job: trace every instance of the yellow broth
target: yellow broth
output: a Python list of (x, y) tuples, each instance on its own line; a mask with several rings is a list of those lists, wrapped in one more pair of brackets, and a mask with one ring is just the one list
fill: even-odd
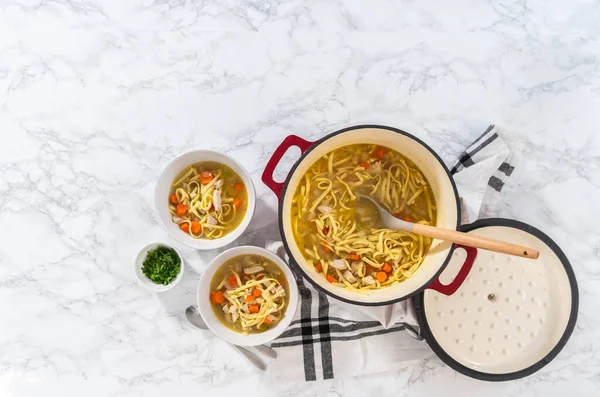
[(177, 223), (182, 231), (197, 239), (216, 239), (224, 236), (236, 229), (246, 214), (248, 202), (247, 189), (239, 175), (230, 168), (217, 162), (199, 162), (187, 167), (175, 177), (169, 193), (168, 206), (174, 223)]
[(291, 220), (295, 240), (308, 263), (313, 265), (319, 274), (335, 285), (359, 292), (365, 292), (396, 284), (413, 275), (420, 265), (431, 244), (431, 239), (406, 232), (384, 229), (377, 209), (369, 200), (359, 199), (360, 195), (371, 197), (397, 217), (411, 222), (436, 225), (437, 208), (431, 186), (416, 165), (406, 157), (390, 148), (367, 144), (358, 144), (342, 147), (328, 153), (311, 165), (299, 183), (292, 202)]
[(282, 270), (273, 262), (259, 255), (240, 255), (225, 262), (215, 273), (211, 281), (209, 298), (214, 312), (218, 319), (226, 326), (234, 331), (247, 335), (263, 332), (276, 326), (283, 317), (289, 302), (289, 289), (288, 282)]

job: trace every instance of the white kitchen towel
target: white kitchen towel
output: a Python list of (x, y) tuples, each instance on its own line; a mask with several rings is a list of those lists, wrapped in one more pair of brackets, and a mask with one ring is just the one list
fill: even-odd
[[(431, 353), (429, 347), (422, 342), (412, 300), (410, 299), (392, 305), (377, 307), (354, 306), (334, 299), (315, 289), (297, 273), (300, 296), (300, 305), (290, 326), (271, 346), (277, 350), (278, 356), (269, 369), (275, 380), (310, 380), (328, 379), (393, 371), (422, 359)], [(485, 214), (497, 193), (501, 191), (512, 172), (520, 151), (518, 135), (492, 125), (468, 147), (451, 170), (459, 192), (463, 224), (472, 222)], [(267, 243), (267, 248), (288, 260), (283, 244), (279, 241)]]

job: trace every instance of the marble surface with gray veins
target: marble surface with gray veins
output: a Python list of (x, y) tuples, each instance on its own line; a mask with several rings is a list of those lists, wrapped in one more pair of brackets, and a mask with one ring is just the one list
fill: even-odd
[[(392, 1), (160, 0), (0, 0), (0, 381), (1, 396), (276, 396), (448, 396), (598, 396), (600, 392), (600, 243), (598, 207), (600, 194), (600, 3), (589, 0)], [(569, 344), (552, 363), (528, 378), (508, 383), (482, 383), (456, 373), (433, 355), (416, 365), (389, 369), (388, 373), (332, 381), (274, 383), (268, 373), (257, 373), (225, 344), (189, 326), (182, 311), (194, 301), (198, 277), (216, 252), (199, 252), (172, 242), (158, 221), (153, 204), (154, 184), (163, 167), (178, 154), (196, 147), (224, 151), (238, 159), (252, 174), (260, 200), (250, 230), (242, 242), (261, 243), (278, 235), (275, 197), (260, 181), (261, 171), (276, 145), (290, 132), (313, 140), (339, 128), (364, 122), (403, 127), (427, 142), (449, 163), (491, 122), (521, 131), (524, 151), (510, 184), (503, 190), (494, 215), (519, 219), (546, 231), (564, 250), (573, 264), (580, 288), (580, 316)], [(142, 245), (152, 241), (171, 242), (182, 251), (188, 264), (183, 282), (167, 294), (148, 293), (135, 283), (131, 260)], [(297, 154), (293, 151), (278, 171), (282, 177)]]

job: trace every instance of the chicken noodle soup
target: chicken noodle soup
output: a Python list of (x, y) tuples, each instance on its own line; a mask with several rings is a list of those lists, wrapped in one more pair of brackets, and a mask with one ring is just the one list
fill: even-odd
[(367, 292), (396, 284), (412, 276), (419, 267), (431, 244), (431, 239), (403, 231), (386, 229), (380, 222), (380, 217), (374, 204), (360, 196), (368, 196), (376, 200), (392, 214), (407, 221), (432, 225), (436, 224), (436, 203), (429, 183), (415, 164), (394, 150), (384, 147), (366, 144), (357, 144), (339, 148), (328, 153), (311, 165), (304, 175), (293, 197), (291, 215), (293, 232), (297, 243), (308, 263), (312, 265), (318, 273), (334, 285), (358, 292)]
[(233, 231), (241, 222), (247, 210), (248, 201), (246, 188), (240, 177), (230, 168), (222, 164), (214, 162), (199, 162), (188, 167), (176, 177), (171, 187), (168, 206), (173, 222), (178, 224), (180, 229), (194, 238), (215, 239), (220, 238)]
[(224, 263), (217, 271), (213, 277), (210, 288), (210, 300), (214, 312), (221, 322), (231, 329), (245, 335), (263, 332), (275, 326), (282, 318), (289, 302), (288, 284), (283, 271), (273, 262), (261, 256), (255, 255), (242, 255), (233, 258)]

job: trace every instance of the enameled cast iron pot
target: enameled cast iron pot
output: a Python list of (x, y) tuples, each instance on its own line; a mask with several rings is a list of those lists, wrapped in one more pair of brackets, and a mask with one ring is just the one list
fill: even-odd
[[(355, 144), (375, 144), (391, 148), (406, 156), (417, 165), (431, 185), (437, 206), (437, 226), (454, 230), (459, 226), (460, 216), (459, 198), (456, 187), (449, 171), (440, 158), (432, 149), (419, 139), (401, 130), (389, 127), (374, 125), (364, 125), (346, 128), (330, 134), (316, 142), (311, 142), (294, 135), (287, 136), (277, 148), (268, 162), (262, 176), (262, 180), (279, 198), (279, 221), (282, 240), (293, 265), (318, 289), (339, 300), (354, 304), (372, 306), (387, 305), (411, 297), (428, 287), (450, 296), (458, 289), (468, 274), (477, 251), (464, 247), (468, 254), (464, 265), (450, 284), (442, 285), (437, 278), (446, 266), (455, 247), (451, 244), (435, 239), (422, 264), (413, 277), (394, 286), (375, 291), (368, 295), (352, 292), (333, 285), (320, 276), (312, 266), (308, 265), (294, 239), (290, 219), (293, 196), (304, 174), (313, 163), (327, 153), (340, 147)], [(293, 166), (284, 183), (274, 181), (273, 172), (286, 151), (294, 145), (302, 151), (301, 157)]]

